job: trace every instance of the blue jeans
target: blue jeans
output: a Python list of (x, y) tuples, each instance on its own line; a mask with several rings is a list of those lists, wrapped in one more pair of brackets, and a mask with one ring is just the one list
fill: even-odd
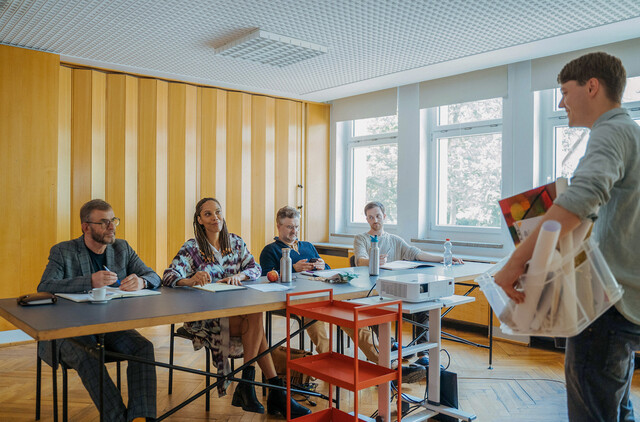
[(565, 375), (566, 379), (569, 420), (577, 422), (598, 421), (634, 421), (633, 407), (629, 395), (634, 366), (634, 350), (640, 350), (640, 326), (629, 321), (612, 307), (580, 334), (567, 340), (565, 359)]

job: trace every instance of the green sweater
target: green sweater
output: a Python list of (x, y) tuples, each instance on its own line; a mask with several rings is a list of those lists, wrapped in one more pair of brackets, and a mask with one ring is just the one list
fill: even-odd
[(622, 108), (615, 108), (601, 115), (592, 127), (585, 154), (579, 162), (567, 191), (556, 199), (555, 203), (573, 213), (582, 219), (594, 214), (598, 215), (592, 234), (597, 242), (614, 276), (624, 289), (623, 297), (615, 306), (629, 321), (640, 325), (640, 260), (638, 254), (640, 250), (640, 126), (631, 119), (627, 111)]

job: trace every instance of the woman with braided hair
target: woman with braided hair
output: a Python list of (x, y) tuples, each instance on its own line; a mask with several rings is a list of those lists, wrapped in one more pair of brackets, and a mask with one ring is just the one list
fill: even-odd
[[(163, 284), (170, 287), (203, 285), (214, 282), (241, 285), (243, 280), (256, 280), (261, 274), (261, 268), (255, 261), (243, 240), (238, 236), (228, 232), (220, 202), (214, 198), (203, 198), (197, 203), (193, 222), (195, 238), (185, 242), (163, 275)], [(193, 345), (195, 350), (205, 347), (211, 351), (214, 364), (221, 373), (230, 373), (228, 357), (242, 353), (245, 360), (250, 360), (268, 348), (264, 332), (262, 312), (225, 318), (219, 318), (200, 321), (185, 322), (184, 328), (194, 336)], [(264, 407), (257, 399), (253, 384), (240, 383), (234, 393), (232, 404), (248, 412), (264, 413)], [(267, 409), (269, 413), (286, 415), (286, 391), (271, 389), (267, 401)], [(282, 381), (278, 379), (271, 355), (267, 354), (257, 361), (263, 373), (270, 384), (283, 385)], [(308, 414), (309, 410), (292, 399), (291, 402), (292, 418)], [(255, 380), (255, 369), (253, 365), (243, 369), (242, 378), (251, 381)], [(228, 383), (219, 387), (219, 394), (224, 396)]]

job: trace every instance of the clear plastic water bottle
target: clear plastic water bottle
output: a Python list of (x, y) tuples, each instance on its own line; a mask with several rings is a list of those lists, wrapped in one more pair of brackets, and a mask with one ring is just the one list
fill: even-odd
[(290, 256), (290, 248), (282, 248), (282, 256), (280, 260), (280, 282), (287, 283), (292, 281), (292, 262)]
[(377, 235), (373, 236), (370, 236), (371, 240), (371, 247), (369, 251), (369, 275), (379, 275), (380, 257), (380, 253), (378, 241), (378, 236)]
[(452, 244), (449, 238), (447, 238), (444, 243), (444, 253), (443, 258), (444, 268), (447, 269), (451, 269), (452, 267), (453, 262), (452, 257), (453, 259), (452, 248)]

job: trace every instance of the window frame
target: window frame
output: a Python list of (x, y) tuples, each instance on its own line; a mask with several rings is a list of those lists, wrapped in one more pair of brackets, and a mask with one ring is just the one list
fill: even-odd
[[(421, 236), (428, 238), (439, 238), (452, 237), (452, 233), (457, 235), (466, 234), (471, 238), (475, 238), (490, 242), (501, 242), (503, 221), (498, 227), (481, 227), (457, 225), (443, 225), (437, 224), (438, 208), (438, 200), (440, 185), (439, 177), (440, 169), (439, 139), (443, 138), (472, 135), (500, 134), (502, 143), (501, 154), (504, 149), (504, 108), (505, 102), (503, 97), (495, 97), (501, 99), (503, 107), (501, 119), (492, 119), (443, 125), (439, 125), (439, 107), (430, 108), (426, 110), (426, 138), (428, 142), (428, 158), (427, 205), (426, 232)], [(504, 164), (501, 156), (502, 175), (504, 179)], [(502, 182), (501, 184), (501, 197), (502, 195)]]
[[(556, 109), (561, 99), (558, 95), (560, 88), (554, 88), (535, 92), (539, 99), (539, 104), (538, 111), (540, 118), (540, 131), (538, 140), (540, 150), (539, 181), (538, 185), (549, 183), (555, 180), (555, 176), (556, 162), (557, 158), (555, 153), (557, 141), (555, 137), (555, 129), (559, 127), (564, 127), (568, 126), (568, 119), (564, 109)], [(640, 100), (623, 103), (621, 107), (626, 108), (634, 122), (640, 120)], [(550, 140), (545, 143), (544, 140)]]
[[(354, 148), (369, 146), (378, 146), (394, 144), (399, 148), (398, 135), (398, 131), (369, 135), (355, 136), (354, 121), (349, 121), (349, 137), (345, 143), (346, 171), (347, 176), (346, 203), (345, 227), (351, 231), (357, 231), (368, 230), (370, 226), (366, 223), (356, 222), (352, 220), (353, 215), (359, 210), (354, 210), (354, 177), (353, 173), (354, 169)], [(393, 223), (385, 222), (385, 228), (395, 229), (398, 223)]]

